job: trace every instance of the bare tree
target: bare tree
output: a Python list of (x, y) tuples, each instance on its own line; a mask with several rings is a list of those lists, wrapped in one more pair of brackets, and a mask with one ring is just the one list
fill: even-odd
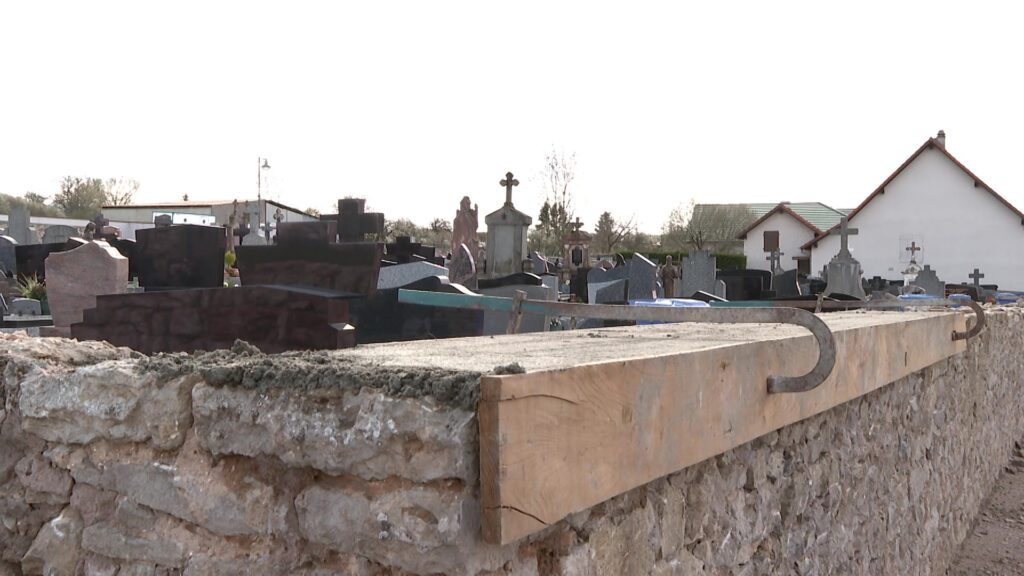
[(625, 240), (636, 232), (636, 228), (633, 217), (624, 223), (620, 223), (607, 211), (601, 214), (595, 227), (593, 242), (594, 247), (600, 252), (607, 254), (611, 253)]
[(546, 198), (534, 229), (530, 234), (532, 249), (547, 254), (560, 253), (563, 239), (570, 230), (572, 221), (575, 215), (574, 210), (573, 196), (570, 186), (575, 178), (576, 162), (575, 152), (568, 155), (553, 149), (546, 157), (542, 177), (546, 190)]
[(755, 219), (753, 213), (746, 204), (696, 204), (691, 200), (688, 204), (679, 206), (672, 211), (662, 230), (662, 246), (676, 251), (690, 248), (699, 249), (709, 249), (735, 240), (737, 234)]
[(104, 189), (107, 205), (122, 206), (131, 204), (133, 198), (141, 185), (134, 179), (110, 178), (104, 182)]

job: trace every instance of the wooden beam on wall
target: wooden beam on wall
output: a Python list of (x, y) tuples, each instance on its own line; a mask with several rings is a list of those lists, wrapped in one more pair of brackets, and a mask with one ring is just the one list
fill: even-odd
[(548, 371), (482, 378), (479, 408), (481, 501), (484, 539), (491, 543), (510, 543), (615, 496), (858, 397), (965, 350), (964, 341), (952, 342), (952, 331), (965, 329), (965, 316), (952, 312), (931, 313), (870, 313), (853, 323), (830, 321), (830, 314), (823, 317), (833, 328), (837, 344), (837, 364), (832, 374), (820, 387), (805, 393), (768, 395), (765, 382), (769, 374), (802, 374), (814, 365), (816, 351), (811, 335), (766, 339), (662, 356), (629, 359)]

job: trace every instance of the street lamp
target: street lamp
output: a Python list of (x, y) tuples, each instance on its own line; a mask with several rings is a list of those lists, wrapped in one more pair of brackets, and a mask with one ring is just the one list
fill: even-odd
[(264, 224), (269, 233), (269, 222), (267, 221), (265, 208), (263, 204), (261, 195), (262, 189), (263, 172), (267, 171), (271, 168), (267, 159), (258, 157), (258, 208), (261, 222), (259, 224)]

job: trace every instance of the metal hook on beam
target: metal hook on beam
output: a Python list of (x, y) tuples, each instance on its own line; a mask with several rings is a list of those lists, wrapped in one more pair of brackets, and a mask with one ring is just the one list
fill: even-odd
[(814, 336), (818, 350), (818, 358), (812, 370), (800, 376), (770, 375), (767, 380), (768, 393), (804, 392), (816, 388), (830, 375), (835, 365), (836, 353), (835, 339), (830, 329), (819, 317), (807, 311), (794, 308), (771, 307), (727, 308), (670, 308), (572, 303), (472, 295), (404, 290), (399, 290), (398, 301), (402, 303), (468, 309), (510, 312), (510, 333), (516, 316), (523, 314), (616, 320), (678, 323), (682, 322), (732, 324), (740, 323), (791, 324), (805, 328)]

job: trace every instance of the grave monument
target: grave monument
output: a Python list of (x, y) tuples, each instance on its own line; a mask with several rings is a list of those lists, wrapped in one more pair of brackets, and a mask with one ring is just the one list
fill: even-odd
[(93, 241), (68, 251), (50, 253), (46, 259), (47, 279), (47, 294), (56, 335), (69, 337), (71, 324), (82, 321), (84, 310), (95, 307), (97, 295), (118, 294), (126, 292), (129, 275), (129, 261), (105, 241)]
[(862, 300), (866, 298), (861, 278), (863, 271), (859, 262), (851, 254), (848, 247), (848, 236), (858, 234), (858, 230), (848, 227), (848, 218), (844, 216), (840, 222), (840, 235), (841, 247), (839, 253), (827, 264), (827, 284), (824, 295), (841, 294), (853, 297)]
[(517, 210), (512, 203), (512, 189), (519, 184), (510, 171), (500, 183), (506, 190), (505, 202), (502, 207), (486, 216), (485, 222), (488, 227), (486, 253), (487, 275), (491, 277), (501, 276), (521, 271), (521, 263), (527, 256), (527, 231), (533, 219), (528, 215)]

